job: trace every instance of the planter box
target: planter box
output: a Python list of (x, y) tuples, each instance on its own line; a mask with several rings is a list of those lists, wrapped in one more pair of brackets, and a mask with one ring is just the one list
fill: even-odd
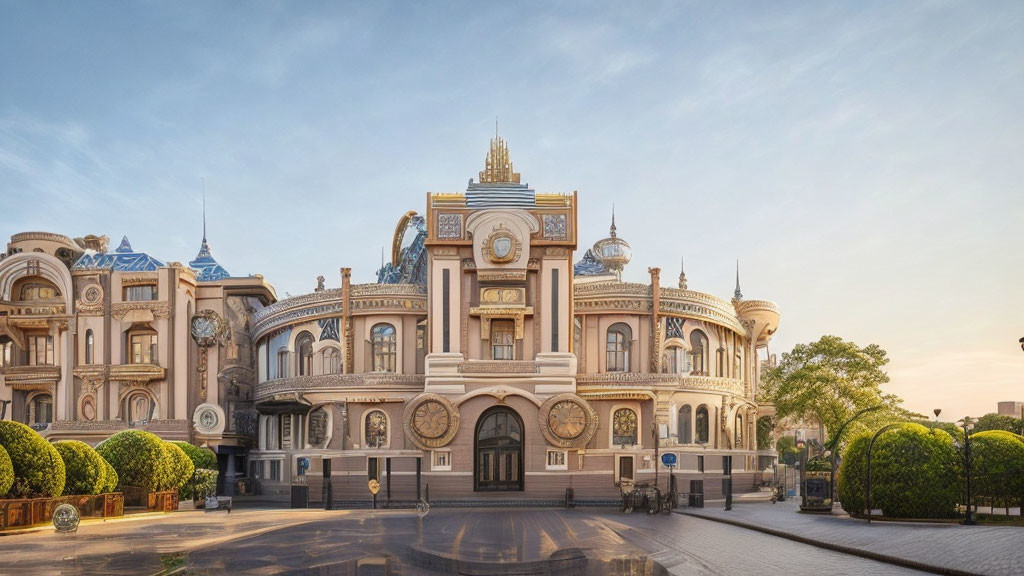
[(156, 492), (150, 492), (144, 489), (130, 486), (128, 487), (123, 487), (125, 501), (124, 499), (125, 506), (140, 508), (144, 508), (150, 511), (174, 511), (178, 509), (179, 500), (177, 490)]
[(68, 503), (73, 504), (78, 510), (82, 518), (112, 517), (123, 516), (124, 498), (121, 493), (108, 493), (97, 495), (87, 495), (65, 496), (53, 498), (19, 499), (0, 499), (0, 529), (20, 528), (51, 521), (54, 509), (61, 504)]

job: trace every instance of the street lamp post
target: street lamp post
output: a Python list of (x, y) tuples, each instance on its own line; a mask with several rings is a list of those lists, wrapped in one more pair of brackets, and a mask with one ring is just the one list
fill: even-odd
[(976, 524), (973, 512), (972, 483), (971, 485), (972, 468), (970, 444), (970, 432), (974, 430), (975, 425), (970, 417), (966, 417), (956, 423), (964, 429), (965, 441), (964, 445), (965, 455), (966, 481), (966, 518), (963, 524), (968, 525), (972, 525)]

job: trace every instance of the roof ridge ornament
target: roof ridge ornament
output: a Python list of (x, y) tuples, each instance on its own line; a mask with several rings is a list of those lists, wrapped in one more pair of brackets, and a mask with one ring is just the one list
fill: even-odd
[(479, 173), (479, 183), (508, 183), (521, 184), (521, 174), (514, 171), (513, 163), (510, 159), (509, 150), (506, 141), (498, 135), (496, 122), (496, 135), (490, 142), (490, 147), (485, 162), (485, 170)]
[(737, 258), (736, 265), (736, 285), (734, 295), (734, 300), (742, 300), (743, 296), (740, 288), (739, 269), (739, 261)]
[(126, 235), (124, 235), (120, 244), (115, 251), (122, 253), (130, 253), (134, 252), (134, 251)]

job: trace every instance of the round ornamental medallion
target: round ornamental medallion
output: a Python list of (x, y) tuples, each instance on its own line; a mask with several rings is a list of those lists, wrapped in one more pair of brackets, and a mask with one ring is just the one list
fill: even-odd
[(215, 343), (218, 338), (223, 334), (225, 326), (219, 315), (215, 312), (211, 310), (205, 310), (195, 313), (190, 322), (190, 329), (191, 335), (198, 345), (202, 347), (208, 347)]
[(223, 432), (225, 425), (225, 419), (223, 410), (219, 406), (209, 403), (205, 403), (198, 406), (194, 413), (193, 422), (196, 432), (202, 435), (215, 435)]
[(572, 393), (564, 393), (549, 398), (540, 408), (538, 416), (541, 431), (545, 438), (551, 445), (566, 448), (579, 448), (585, 446), (595, 434), (599, 423), (596, 411), (583, 399)]
[(484, 246), (485, 254), (488, 260), (493, 263), (499, 264), (512, 262), (518, 258), (522, 250), (522, 245), (516, 236), (509, 230), (503, 227), (499, 227), (492, 232), (484, 241)]
[(448, 430), (449, 424), (449, 416), (445, 407), (439, 402), (435, 400), (428, 400), (419, 404), (413, 415), (413, 426), (415, 430), (420, 436), (431, 439), (441, 437)]
[(92, 285), (85, 289), (82, 300), (85, 304), (92, 305), (99, 304), (103, 296), (102, 289), (96, 285)]
[(405, 411), (403, 422), (406, 435), (415, 444), (422, 449), (433, 449), (447, 445), (456, 435), (459, 425), (459, 415), (457, 410), (445, 397), (435, 394), (422, 394), (410, 402)]
[(571, 440), (582, 434), (586, 427), (586, 415), (582, 405), (570, 400), (564, 400), (555, 404), (551, 409), (548, 415), (548, 425), (552, 433), (562, 439)]

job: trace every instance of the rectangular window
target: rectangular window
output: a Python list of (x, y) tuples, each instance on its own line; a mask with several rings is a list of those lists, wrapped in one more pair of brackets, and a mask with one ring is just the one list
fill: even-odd
[(617, 456), (618, 463), (617, 470), (618, 470), (617, 477), (617, 481), (620, 482), (625, 481), (630, 482), (634, 479), (633, 462), (633, 456)]
[(270, 460), (270, 469), (269, 480), (274, 481), (281, 481), (281, 474), (282, 462), (279, 460)]
[(451, 451), (434, 451), (432, 454), (432, 470), (439, 471), (451, 471)]
[(129, 362), (135, 364), (155, 364), (158, 362), (157, 351), (158, 338), (157, 334), (148, 333), (146, 334), (132, 334), (130, 337), (130, 347)]
[(281, 421), (280, 429), (281, 433), (281, 440), (280, 445), (282, 449), (286, 450), (292, 447), (292, 414), (281, 414)]
[(548, 450), (547, 453), (546, 470), (567, 470), (567, 452), (563, 450)]
[(253, 460), (249, 462), (249, 477), (255, 479), (262, 478), (263, 475), (262, 470), (262, 461), (258, 460)]
[(491, 357), (495, 360), (513, 360), (515, 356), (514, 325), (513, 321), (507, 320), (493, 320), (491, 324), (490, 338), (491, 342)]
[(127, 301), (150, 301), (157, 300), (158, 292), (156, 284), (152, 285), (129, 286), (124, 289), (124, 299)]
[(54, 348), (52, 336), (32, 336), (28, 338), (29, 350), (29, 365), (54, 365)]
[(277, 378), (286, 378), (288, 375), (288, 353), (287, 349), (282, 349), (278, 351), (277, 360)]
[(704, 456), (702, 455), (698, 455), (697, 458), (697, 471), (702, 473), (705, 471), (704, 464)]

